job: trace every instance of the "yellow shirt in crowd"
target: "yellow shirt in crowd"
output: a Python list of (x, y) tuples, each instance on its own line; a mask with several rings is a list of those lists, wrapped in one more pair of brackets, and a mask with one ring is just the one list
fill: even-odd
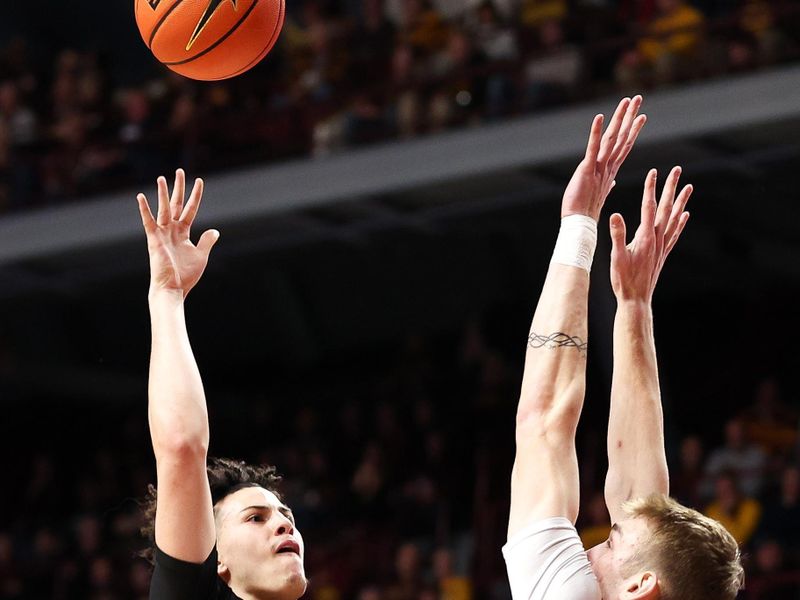
[(666, 53), (677, 54), (689, 54), (695, 49), (700, 39), (700, 28), (704, 21), (703, 15), (696, 9), (686, 4), (682, 4), (672, 12), (655, 18), (647, 29), (648, 35), (640, 40), (638, 46), (639, 53), (646, 62), (653, 63)]
[(718, 521), (727, 529), (740, 545), (744, 545), (749, 541), (755, 530), (759, 522), (761, 514), (761, 505), (757, 500), (750, 498), (745, 498), (740, 504), (735, 514), (729, 515), (723, 511), (718, 502), (715, 502), (706, 507), (705, 515)]

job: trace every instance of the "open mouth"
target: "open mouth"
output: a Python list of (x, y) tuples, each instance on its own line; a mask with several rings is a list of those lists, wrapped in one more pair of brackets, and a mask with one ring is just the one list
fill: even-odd
[(291, 554), (300, 555), (300, 548), (298, 543), (291, 540), (287, 540), (279, 545), (276, 551), (277, 554)]

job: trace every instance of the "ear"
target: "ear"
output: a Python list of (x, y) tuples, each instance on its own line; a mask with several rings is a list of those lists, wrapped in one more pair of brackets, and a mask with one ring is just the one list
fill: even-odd
[(227, 584), (229, 584), (231, 577), (230, 572), (228, 568), (222, 561), (218, 560), (217, 563), (217, 573), (220, 578)]
[(658, 579), (655, 573), (651, 571), (643, 571), (627, 579), (623, 582), (621, 600), (656, 600), (659, 596), (659, 584)]

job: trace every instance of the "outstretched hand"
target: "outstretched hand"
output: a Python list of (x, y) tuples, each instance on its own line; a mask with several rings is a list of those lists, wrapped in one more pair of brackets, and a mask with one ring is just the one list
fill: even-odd
[(184, 206), (185, 188), (185, 175), (183, 169), (177, 169), (171, 198), (166, 180), (163, 176), (158, 178), (158, 218), (154, 218), (144, 194), (138, 194), (137, 199), (147, 239), (151, 274), (150, 293), (162, 290), (180, 292), (184, 298), (200, 279), (206, 267), (211, 249), (219, 238), (219, 232), (215, 230), (208, 230), (203, 233), (195, 246), (190, 239), (190, 230), (199, 208), (203, 192), (203, 179), (196, 180), (188, 200)]
[(621, 165), (630, 152), (639, 134), (646, 122), (646, 115), (637, 115), (642, 102), (641, 96), (636, 96), (632, 99), (625, 98), (619, 104), (604, 135), (603, 130), (604, 116), (599, 114), (593, 119), (585, 157), (578, 166), (565, 191), (562, 202), (561, 218), (577, 213), (597, 220), (599, 216), (607, 196), (615, 184), (614, 180)]
[(692, 185), (686, 185), (676, 199), (676, 193), (681, 173), (681, 167), (674, 167), (668, 177), (663, 189), (660, 202), (656, 203), (656, 191), (657, 173), (655, 169), (649, 171), (645, 184), (641, 210), (641, 222), (631, 242), (626, 245), (626, 228), (624, 220), (620, 214), (614, 213), (609, 220), (612, 242), (611, 265), (611, 281), (613, 290), (618, 300), (651, 300), (659, 275), (667, 257), (679, 238), (689, 218), (689, 213), (684, 210), (693, 190)]

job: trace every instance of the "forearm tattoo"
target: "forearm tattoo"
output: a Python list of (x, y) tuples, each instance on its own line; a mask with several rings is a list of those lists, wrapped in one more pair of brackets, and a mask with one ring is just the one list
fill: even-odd
[(583, 340), (579, 336), (574, 336), (561, 332), (557, 332), (547, 335), (541, 335), (531, 330), (528, 340), (529, 347), (535, 349), (542, 348), (555, 349), (561, 347), (576, 348), (581, 355), (585, 355), (588, 347), (588, 342)]

